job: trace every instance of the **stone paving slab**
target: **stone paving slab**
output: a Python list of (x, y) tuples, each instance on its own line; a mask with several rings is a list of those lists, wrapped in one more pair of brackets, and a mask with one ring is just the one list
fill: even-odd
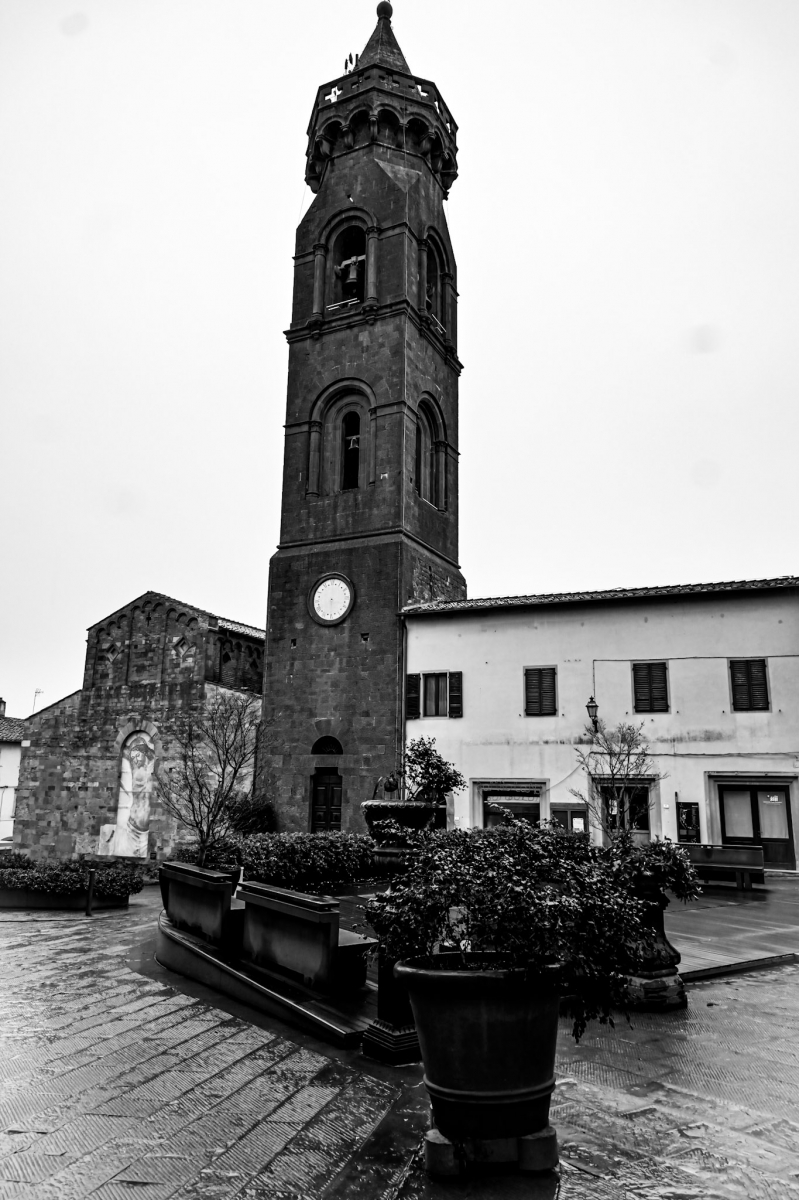
[[(545, 1177), (482, 1175), (459, 1181), (433, 1182), (423, 1172), (419, 1150), (429, 1114), (419, 1068), (383, 1069), (351, 1051), (333, 1051), (305, 1035), (169, 974), (152, 963), (153, 928), (159, 905), (154, 891), (124, 911), (88, 919), (69, 913), (25, 922), (0, 915), (0, 1004), (4, 1016), (0, 1079), (0, 1200), (233, 1200), (454, 1200), (458, 1196), (486, 1200), (799, 1200), (799, 965), (691, 985), (689, 1009), (671, 1014), (638, 1014), (611, 1027), (595, 1026), (576, 1047), (564, 1025), (559, 1043), (558, 1082), (551, 1112), (562, 1143), (561, 1170)], [(753, 940), (748, 919), (743, 937)]]

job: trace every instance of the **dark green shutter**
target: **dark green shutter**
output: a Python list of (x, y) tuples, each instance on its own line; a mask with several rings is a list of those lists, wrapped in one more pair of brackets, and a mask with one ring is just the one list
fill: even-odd
[(449, 718), (461, 718), (463, 715), (463, 701), (462, 672), (449, 672)]
[(406, 719), (415, 719), (420, 717), (420, 706), (421, 678), (420, 674), (407, 674), (406, 679)]
[(769, 706), (766, 666), (766, 660), (731, 660), (730, 665), (732, 688), (733, 710), (738, 711), (767, 710)]
[(534, 716), (543, 715), (555, 715), (557, 711), (556, 702), (556, 668), (527, 668), (525, 672), (525, 709), (526, 715)]
[(633, 668), (634, 707), (636, 713), (668, 711), (667, 667), (665, 662), (658, 663), (634, 663)]

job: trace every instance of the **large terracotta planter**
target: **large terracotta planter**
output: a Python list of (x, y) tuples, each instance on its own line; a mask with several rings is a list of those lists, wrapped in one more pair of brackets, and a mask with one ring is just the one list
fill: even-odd
[(449, 1140), (519, 1138), (547, 1128), (551, 1093), (553, 1089), (559, 1003), (559, 972), (555, 967), (538, 973), (491, 968), (489, 956), (467, 956), (480, 969), (463, 969), (461, 955), (449, 953), (397, 963), (394, 974), (407, 988), (418, 1034), (425, 1074), (424, 1081), (431, 1100), (436, 1127)]

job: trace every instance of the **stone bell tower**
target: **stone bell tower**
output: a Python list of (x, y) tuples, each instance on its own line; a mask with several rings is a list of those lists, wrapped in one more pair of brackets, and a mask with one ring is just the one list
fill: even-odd
[(280, 545), (270, 564), (263, 737), (259, 755), (259, 784), (284, 830), (364, 829), (359, 804), (372, 796), (377, 781), (396, 767), (402, 743), (403, 639), (400, 609), (411, 600), (465, 597), (465, 583), (458, 566), (458, 387), (456, 267), (442, 204), (457, 175), (456, 124), (435, 84), (412, 74), (391, 28), (392, 6), (379, 3), (377, 26), (351, 70), (318, 90), (309, 126), (306, 179), (316, 197), (297, 231), (289, 364)]

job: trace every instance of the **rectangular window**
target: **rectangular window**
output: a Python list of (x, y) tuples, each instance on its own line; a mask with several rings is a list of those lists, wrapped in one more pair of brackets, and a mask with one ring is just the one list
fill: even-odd
[(650, 811), (651, 803), (650, 790), (647, 785), (636, 785), (617, 787), (606, 785), (600, 785), (600, 791), (606, 811), (609, 828), (614, 829), (625, 829), (637, 832), (648, 832), (650, 828)]
[(557, 715), (556, 678), (556, 667), (537, 667), (524, 669), (525, 696), (525, 715), (530, 716)]
[(448, 715), (448, 678), (447, 673), (424, 674), (424, 716), (429, 717), (433, 716), (444, 717)]
[(638, 713), (669, 712), (667, 673), (667, 664), (663, 662), (632, 663), (633, 677), (634, 711)]
[(417, 719), (421, 716), (459, 718), (463, 717), (463, 673), (454, 671), (419, 674), (410, 674), (406, 675), (405, 706), (406, 719)]
[(769, 700), (767, 676), (765, 659), (745, 659), (741, 660), (730, 660), (732, 699), (733, 711), (753, 711), (769, 709)]

